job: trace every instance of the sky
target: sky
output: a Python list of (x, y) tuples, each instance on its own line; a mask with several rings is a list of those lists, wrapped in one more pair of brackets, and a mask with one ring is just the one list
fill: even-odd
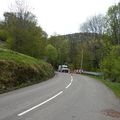
[[(23, 0), (27, 5), (30, 11), (37, 17), (38, 23), (42, 28), (48, 35), (61, 34), (69, 34), (73, 33), (80, 32), (80, 25), (84, 22), (90, 17), (99, 14), (105, 14), (110, 6), (120, 2), (120, 0)], [(6, 11), (10, 11), (11, 6), (14, 6), (15, 0), (0, 0), (0, 19), (3, 19), (3, 13)]]

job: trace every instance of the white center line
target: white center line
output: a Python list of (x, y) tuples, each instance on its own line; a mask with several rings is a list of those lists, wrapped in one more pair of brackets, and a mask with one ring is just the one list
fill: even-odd
[(66, 85), (66, 89), (68, 89), (71, 85), (73, 81), (73, 77), (71, 75), (71, 81), (67, 87)]
[(60, 92), (47, 100), (31, 108), (17, 115), (20, 116), (21, 116), (37, 108), (50, 101), (58, 96), (64, 92), (62, 91), (60, 91)]
[[(22, 112), (16, 116), (21, 116), (39, 107), (50, 101), (63, 93), (63, 91), (61, 91), (52, 97), (41, 103), (29, 109), (24, 111), (25, 112)], [(73, 81), (73, 78), (71, 74), (71, 81), (67, 87), (66, 88), (66, 89), (70, 87)]]
[(66, 85), (66, 89), (70, 87), (71, 86), (71, 82), (67, 87)]

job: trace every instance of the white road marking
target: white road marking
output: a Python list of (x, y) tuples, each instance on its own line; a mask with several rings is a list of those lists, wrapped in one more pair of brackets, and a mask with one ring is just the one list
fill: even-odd
[(71, 81), (67, 87), (66, 85), (66, 89), (68, 89), (71, 85), (73, 81), (73, 78), (71, 74)]
[[(50, 101), (58, 96), (64, 92), (62, 91), (61, 91), (52, 97), (41, 103), (29, 109), (24, 111), (25, 112), (22, 112), (16, 116), (21, 116), (39, 107)], [(71, 81), (67, 87), (66, 85), (66, 89), (70, 87), (73, 81), (73, 78), (71, 74)]]
[(71, 82), (67, 87), (66, 85), (66, 89), (70, 87), (71, 86)]
[(17, 115), (20, 116), (21, 116), (37, 108), (50, 101), (58, 96), (64, 92), (62, 91), (60, 91), (60, 92), (47, 100), (31, 108)]
[(73, 82), (73, 77), (71, 75), (71, 82)]

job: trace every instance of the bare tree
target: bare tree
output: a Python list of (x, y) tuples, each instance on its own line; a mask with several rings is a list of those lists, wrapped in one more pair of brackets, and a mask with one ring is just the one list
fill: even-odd
[(90, 18), (84, 23), (80, 26), (80, 29), (82, 32), (93, 33), (103, 34), (105, 31), (105, 27), (106, 21), (105, 23), (106, 19), (105, 21), (105, 16), (104, 16), (100, 14), (101, 15), (94, 16)]

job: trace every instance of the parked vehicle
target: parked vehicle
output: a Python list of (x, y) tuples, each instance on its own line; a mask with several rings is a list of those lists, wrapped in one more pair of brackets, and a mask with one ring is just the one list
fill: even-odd
[(61, 72), (69, 73), (70, 71), (70, 70), (67, 65), (59, 65), (58, 67), (58, 71)]

